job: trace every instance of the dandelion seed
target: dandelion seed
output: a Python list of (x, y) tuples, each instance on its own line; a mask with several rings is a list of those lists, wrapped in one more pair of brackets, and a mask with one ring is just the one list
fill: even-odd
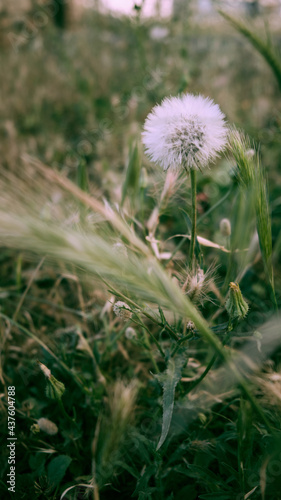
[(160, 105), (156, 105), (147, 117), (144, 125), (143, 142), (147, 153), (151, 160), (160, 165), (165, 170), (182, 166), (188, 170), (204, 167), (214, 160), (224, 148), (227, 140), (227, 129), (224, 115), (217, 104), (209, 98), (205, 98), (200, 95), (185, 94), (184, 96), (165, 98)]

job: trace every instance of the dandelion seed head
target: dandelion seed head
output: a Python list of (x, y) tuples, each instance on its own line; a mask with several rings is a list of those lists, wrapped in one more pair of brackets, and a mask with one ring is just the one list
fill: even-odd
[(125, 333), (125, 337), (129, 340), (131, 340), (137, 337), (137, 334), (134, 328), (130, 327), (128, 327), (127, 329), (126, 327)]
[(46, 418), (40, 418), (37, 422), (38, 425), (40, 430), (50, 435), (56, 435), (58, 431), (58, 429), (57, 425), (53, 422)]
[(142, 136), (146, 152), (152, 161), (159, 164), (163, 169), (184, 167), (188, 169), (204, 167), (215, 160), (219, 153), (224, 149), (227, 138), (227, 128), (224, 115), (217, 104), (210, 99), (199, 95), (186, 94), (182, 96), (165, 98), (160, 105), (156, 105), (149, 114), (146, 119)]

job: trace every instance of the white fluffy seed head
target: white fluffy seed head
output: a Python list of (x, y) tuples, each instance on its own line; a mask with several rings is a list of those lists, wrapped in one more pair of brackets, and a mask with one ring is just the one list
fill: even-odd
[(48, 419), (44, 418), (40, 418), (37, 422), (38, 426), (39, 426), (40, 430), (50, 435), (56, 435), (58, 431), (58, 428), (56, 424)]
[(165, 98), (160, 105), (156, 105), (149, 114), (146, 119), (142, 136), (146, 152), (152, 161), (159, 164), (163, 169), (184, 167), (188, 169), (204, 167), (215, 160), (219, 152), (224, 149), (227, 139), (227, 129), (224, 115), (217, 104), (209, 98), (205, 98), (200, 95), (187, 94), (177, 97)]
[(137, 334), (134, 328), (130, 327), (128, 327), (127, 329), (126, 327), (125, 333), (125, 337), (129, 340), (131, 340), (137, 337)]

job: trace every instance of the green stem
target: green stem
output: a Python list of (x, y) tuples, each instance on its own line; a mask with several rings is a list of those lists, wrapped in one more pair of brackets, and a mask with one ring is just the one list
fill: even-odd
[(143, 329), (144, 333), (145, 341), (148, 351), (150, 359), (153, 365), (156, 372), (156, 373), (160, 373), (160, 371), (154, 358), (151, 351), (151, 345), (149, 341), (149, 338), (147, 334), (147, 329), (145, 328)]
[(214, 205), (200, 217), (197, 221), (197, 226), (202, 223), (203, 220), (207, 217), (224, 202), (229, 196), (232, 192), (234, 188), (234, 186), (232, 186), (224, 196)]
[[(206, 376), (213, 366), (215, 362), (218, 357), (218, 353), (215, 353), (204, 371), (199, 378), (194, 381), (189, 388), (187, 392), (188, 393), (192, 391)], [(228, 334), (222, 343), (223, 346), (228, 343), (229, 339), (231, 338), (232, 332), (232, 327), (230, 323), (230, 321), (227, 326), (226, 333), (228, 332)]]
[(192, 205), (192, 224), (191, 239), (190, 248), (189, 263), (190, 267), (192, 267), (195, 257), (195, 251), (196, 229), (196, 219), (197, 215), (196, 204), (196, 169), (192, 168), (190, 171), (191, 179), (191, 183)]
[(157, 347), (161, 355), (161, 356), (165, 358), (165, 354), (162, 349), (159, 343), (152, 333), (150, 331), (144, 324), (139, 316), (140, 315), (135, 314), (137, 317), (139, 321), (139, 322), (134, 321), (133, 317), (132, 320), (132, 321), (137, 324), (141, 326), (144, 330), (146, 330), (150, 336)]

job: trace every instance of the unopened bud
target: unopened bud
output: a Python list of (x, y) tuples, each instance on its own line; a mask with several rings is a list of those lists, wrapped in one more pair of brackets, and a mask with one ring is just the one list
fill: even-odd
[(229, 220), (230, 219), (225, 218), (220, 221), (220, 231), (223, 236), (227, 237), (231, 235), (231, 224)]
[(249, 307), (242, 294), (238, 283), (231, 282), (229, 286), (230, 287), (228, 299), (226, 301), (225, 307), (231, 320), (237, 319), (240, 320), (244, 318), (247, 314)]
[(50, 399), (55, 399), (60, 400), (65, 390), (65, 387), (63, 383), (59, 381), (52, 375), (50, 370), (43, 364), (39, 361), (38, 364), (47, 379), (46, 394)]
[(60, 400), (62, 396), (65, 391), (65, 387), (63, 383), (59, 381), (53, 376), (51, 375), (47, 382), (46, 391), (46, 396), (51, 399), (53, 399)]
[(190, 320), (191, 321), (188, 321), (186, 326), (187, 330), (192, 331), (196, 330), (195, 329), (195, 325), (194, 322)]

